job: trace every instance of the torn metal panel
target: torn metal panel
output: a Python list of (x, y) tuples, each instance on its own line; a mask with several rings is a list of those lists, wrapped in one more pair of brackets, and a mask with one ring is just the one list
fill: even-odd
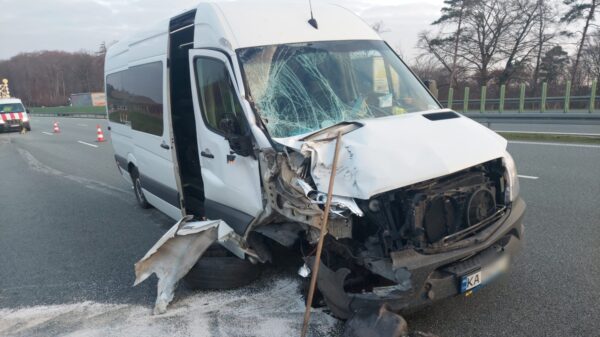
[(135, 264), (135, 271), (136, 277), (134, 286), (144, 281), (154, 272), (158, 277), (157, 296), (154, 310), (154, 314), (161, 314), (165, 312), (168, 304), (172, 301), (177, 282), (187, 273), (202, 255), (214, 242), (218, 241), (226, 246), (235, 234), (231, 228), (222, 220), (200, 221), (189, 222), (193, 216), (186, 216), (179, 221), (161, 237), (157, 243), (150, 249), (142, 259)]

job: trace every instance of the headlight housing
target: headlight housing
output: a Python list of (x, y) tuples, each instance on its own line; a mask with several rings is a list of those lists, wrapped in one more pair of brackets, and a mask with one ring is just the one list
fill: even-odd
[(505, 173), (505, 179), (507, 183), (506, 190), (505, 199), (505, 203), (508, 204), (516, 200), (520, 193), (520, 189), (519, 180), (515, 163), (513, 157), (506, 151), (503, 158), (503, 163), (506, 170)]

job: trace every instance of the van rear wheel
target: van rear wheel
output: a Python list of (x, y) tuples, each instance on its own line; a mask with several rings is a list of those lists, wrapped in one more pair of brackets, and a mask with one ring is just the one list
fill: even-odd
[(260, 275), (261, 269), (261, 265), (255, 265), (248, 261), (239, 258), (230, 253), (220, 246), (214, 245), (200, 258), (183, 279), (187, 287), (194, 290), (223, 289), (229, 289), (241, 287), (246, 285), (257, 279)]
[(135, 167), (131, 171), (131, 175), (133, 183), (134, 191), (136, 199), (138, 204), (141, 208), (146, 209), (150, 208), (151, 206), (147, 201), (144, 195), (142, 188), (141, 182), (139, 177), (139, 173)]

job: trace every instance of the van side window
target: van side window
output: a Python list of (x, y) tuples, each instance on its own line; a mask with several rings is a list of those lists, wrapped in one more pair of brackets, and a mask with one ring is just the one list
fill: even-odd
[(127, 96), (123, 86), (122, 79), (123, 71), (111, 74), (106, 76), (106, 86), (107, 108), (109, 120), (114, 123), (127, 124), (129, 125), (127, 110)]
[(198, 57), (195, 61), (196, 69), (196, 75), (203, 117), (208, 127), (220, 133), (224, 133), (225, 131), (221, 122), (225, 119), (233, 119), (239, 122), (242, 118), (243, 112), (226, 65), (221, 61), (216, 59), (204, 57)]
[(159, 136), (163, 135), (163, 70), (162, 62), (155, 62), (136, 66), (120, 72), (107, 75), (106, 82), (107, 101), (109, 121), (129, 125), (135, 130)]

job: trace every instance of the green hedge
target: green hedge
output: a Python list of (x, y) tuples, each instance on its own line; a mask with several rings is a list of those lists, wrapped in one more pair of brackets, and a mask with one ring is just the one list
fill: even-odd
[(106, 107), (102, 106), (98, 107), (81, 107), (65, 106), (60, 107), (38, 107), (30, 108), (31, 113), (50, 114), (95, 114), (99, 115), (102, 114), (106, 114)]

